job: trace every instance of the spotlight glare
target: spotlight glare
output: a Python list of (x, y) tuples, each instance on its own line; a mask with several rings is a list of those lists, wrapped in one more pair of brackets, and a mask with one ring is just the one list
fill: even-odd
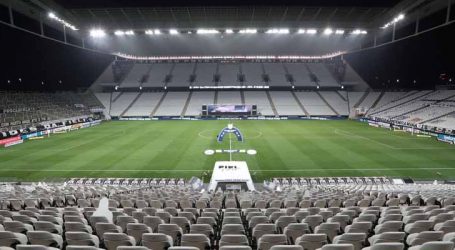
[(257, 33), (257, 29), (242, 29), (238, 32), (241, 34), (255, 34)]
[(198, 34), (218, 34), (219, 32), (218, 30), (214, 29), (199, 29), (195, 32)]
[(310, 29), (306, 30), (306, 33), (309, 34), (316, 34), (317, 32), (317, 30), (315, 29)]
[(331, 35), (333, 32), (334, 31), (330, 28), (326, 28), (324, 31), (324, 34), (327, 35)]
[(113, 33), (117, 36), (121, 36), (125, 35), (125, 32), (120, 30), (117, 30)]
[(227, 34), (232, 34), (235, 32), (231, 29), (226, 29), (225, 32)]
[(133, 30), (129, 30), (125, 32), (125, 35), (129, 35), (130, 36), (135, 34)]
[(175, 29), (170, 29), (169, 32), (169, 34), (174, 35), (176, 35), (180, 33)]
[(102, 29), (93, 29), (91, 30), (90, 31), (90, 36), (95, 38), (99, 38), (104, 37), (106, 36), (106, 32)]
[(297, 33), (299, 34), (303, 34), (307, 32), (306, 31), (305, 29), (298, 29)]
[(56, 19), (56, 17), (55, 13), (51, 12), (49, 14), (48, 12), (48, 17), (52, 19)]
[(335, 32), (335, 34), (341, 35), (345, 33), (345, 31), (340, 29), (337, 29)]
[(289, 34), (289, 29), (270, 29), (265, 32), (265, 33), (270, 34)]

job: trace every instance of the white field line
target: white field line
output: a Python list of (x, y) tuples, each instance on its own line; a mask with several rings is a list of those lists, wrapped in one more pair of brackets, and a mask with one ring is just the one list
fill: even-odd
[[(215, 137), (211, 136), (204, 135), (208, 132), (217, 131), (221, 131), (218, 129), (209, 129), (207, 130), (199, 131), (198, 136), (205, 139), (209, 139), (211, 140), (216, 139), (216, 134)], [(264, 134), (260, 131), (254, 130), (252, 130), (258, 134), (255, 135), (250, 137), (246, 136), (244, 136), (244, 139), (256, 139), (262, 136)], [(248, 131), (247, 129), (246, 131)]]
[[(21, 172), (195, 172), (212, 171), (209, 169), (187, 169), (189, 170), (181, 169), (175, 169), (171, 170), (167, 169), (152, 169), (148, 170), (144, 169), (136, 170), (129, 169), (113, 170), (88, 170), (84, 169), (80, 170), (46, 169), (42, 170), (38, 169), (0, 169), (0, 172), (12, 171)], [(443, 167), (445, 168), (336, 168), (326, 169), (322, 168), (310, 169), (290, 169), (274, 170), (270, 170), (250, 169), (250, 171), (261, 172), (280, 172), (289, 171), (302, 172), (325, 171), (379, 171), (402, 170), (455, 170), (455, 168)]]
[(354, 134), (350, 132), (338, 129), (336, 129), (335, 128), (334, 133), (342, 136), (359, 138), (362, 139), (367, 140), (374, 143), (384, 146), (391, 149), (398, 150), (451, 150), (455, 149), (455, 147), (451, 148), (433, 147), (423, 147), (409, 148), (397, 147), (384, 143), (380, 142), (370, 138), (355, 134)]

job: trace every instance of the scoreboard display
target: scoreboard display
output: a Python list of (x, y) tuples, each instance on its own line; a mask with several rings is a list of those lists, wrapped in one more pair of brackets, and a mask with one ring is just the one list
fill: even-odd
[(204, 105), (202, 109), (203, 110), (203, 114), (210, 116), (236, 116), (255, 115), (256, 111), (256, 105), (251, 105), (237, 104), (239, 105), (231, 104), (212, 104), (208, 105)]

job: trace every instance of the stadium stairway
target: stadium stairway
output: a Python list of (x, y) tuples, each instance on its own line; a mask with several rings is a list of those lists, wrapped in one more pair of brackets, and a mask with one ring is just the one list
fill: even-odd
[(266, 94), (272, 108), (273, 112), (275, 116), (279, 116), (278, 112), (277, 111), (276, 107), (273, 101), (269, 91), (266, 91)]
[(317, 91), (316, 92), (321, 99), (331, 110), (333, 112), (337, 115), (340, 115), (327, 101), (320, 93), (321, 92)]
[(389, 119), (392, 119), (403, 116), (404, 115), (406, 115), (414, 112), (428, 107), (431, 105), (429, 104), (427, 104), (411, 110), (403, 113), (401, 113), (395, 116), (393, 116)]
[(123, 94), (125, 92), (120, 92), (112, 101), (112, 103), (117, 101)]
[(366, 98), (369, 94), (370, 92), (370, 90), (367, 90), (364, 94), (357, 102), (358, 103), (355, 103), (353, 107), (356, 108), (358, 108), (360, 105)]
[(184, 106), (181, 113), (181, 116), (185, 116), (187, 110), (192, 97), (193, 92), (191, 91), (190, 91)]
[[(408, 100), (404, 102), (400, 103), (396, 105), (394, 105), (382, 110), (379, 110), (368, 115), (373, 115), (377, 113), (392, 109), (396, 107), (400, 106), (404, 104), (409, 103), (413, 101), (417, 100), (423, 97), (433, 94), (436, 91), (430, 91), (428, 92), (423, 93), (425, 94), (421, 94), (420, 92), (414, 93), (415, 97)], [(409, 95), (407, 96), (400, 98), (402, 99), (406, 97), (409, 97)]]
[(215, 91), (214, 99), (214, 103), (212, 104), (218, 104), (218, 91)]
[(375, 108), (382, 98), (384, 96), (385, 92), (386, 91), (382, 91), (381, 93), (370, 108), (370, 109)]
[(155, 107), (151, 113), (152, 118), (153, 117), (161, 105), (166, 96), (168, 92), (164, 92), (164, 93), (161, 97), (158, 103)]
[(242, 104), (245, 104), (245, 98), (244, 91), (240, 91), (241, 100)]
[(306, 110), (304, 106), (296, 95), (294, 91), (291, 91), (292, 94), (295, 100), (299, 106), (305, 114), (306, 116), (310, 116), (309, 112)]
[(418, 123), (427, 123), (441, 118), (445, 116), (451, 115), (455, 115), (455, 112), (447, 112), (449, 113), (445, 113), (441, 115), (430, 119), (424, 120)]
[(125, 113), (127, 113), (128, 111), (136, 102), (141, 96), (143, 93), (144, 92), (140, 92), (133, 100), (120, 115), (121, 118)]

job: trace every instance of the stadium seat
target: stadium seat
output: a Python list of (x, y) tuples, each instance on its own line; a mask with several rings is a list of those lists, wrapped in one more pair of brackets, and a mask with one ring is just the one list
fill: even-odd
[(77, 245), (92, 246), (99, 247), (99, 239), (97, 236), (84, 232), (67, 232), (65, 233), (66, 239), (66, 241), (68, 245)]
[(452, 242), (431, 241), (430, 242), (426, 242), (421, 245), (415, 246), (408, 248), (410, 250), (453, 250), (454, 248), (454, 243)]
[(146, 233), (142, 235), (142, 245), (150, 249), (166, 249), (172, 246), (174, 241), (173, 241), (172, 237), (169, 236), (161, 233)]
[(0, 231), (0, 246), (10, 247), (14, 247), (16, 245), (20, 244), (24, 245), (27, 244), (28, 240), (27, 236), (23, 234), (6, 231)]
[(46, 231), (28, 231), (27, 233), (27, 237), (30, 243), (36, 245), (41, 245), (59, 248), (63, 248), (63, 241), (62, 236), (55, 234), (50, 233)]
[(112, 233), (108, 232), (103, 235), (104, 241), (105, 246), (107, 250), (115, 250), (120, 246), (135, 246), (136, 244), (134, 237), (126, 235), (127, 234), (121, 233)]

